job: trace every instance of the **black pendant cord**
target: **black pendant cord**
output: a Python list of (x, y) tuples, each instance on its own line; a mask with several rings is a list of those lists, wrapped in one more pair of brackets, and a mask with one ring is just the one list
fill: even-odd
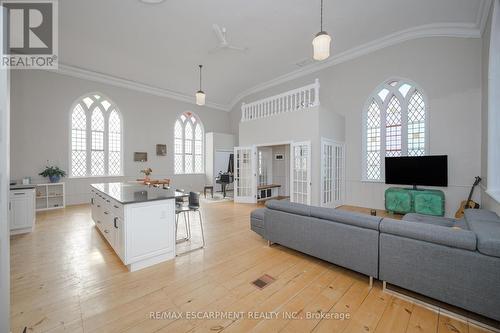
[(323, 0), (321, 0), (320, 18), (320, 31), (323, 31)]
[(199, 74), (200, 76), (199, 89), (201, 92), (202, 88), (201, 90), (202, 82), (202, 65), (199, 65), (200, 70), (200, 74)]

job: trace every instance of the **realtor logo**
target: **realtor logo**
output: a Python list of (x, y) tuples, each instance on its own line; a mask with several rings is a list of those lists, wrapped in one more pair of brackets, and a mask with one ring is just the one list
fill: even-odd
[(4, 68), (21, 69), (56, 69), (58, 64), (57, 32), (58, 32), (57, 0), (6, 0), (0, 1), (4, 14), (2, 17), (2, 55), (0, 67)]

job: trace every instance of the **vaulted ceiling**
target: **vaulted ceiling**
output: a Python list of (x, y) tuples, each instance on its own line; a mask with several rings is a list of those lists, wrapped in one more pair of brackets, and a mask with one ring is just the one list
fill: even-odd
[[(347, 57), (381, 45), (423, 36), (442, 35), (480, 37), (488, 0), (325, 0), (324, 26), (333, 38), (331, 59), (324, 64), (312, 63), (300, 68), (297, 64), (312, 57), (311, 39), (319, 29), (319, 0), (167, 0), (157, 5), (145, 4), (137, 0), (65, 0), (59, 2), (60, 21), (59, 36), (60, 61), (63, 72), (73, 73), (81, 69), (101, 74), (105, 78), (118, 78), (130, 83), (182, 98), (192, 99), (198, 87), (197, 64), (205, 64), (204, 87), (209, 105), (226, 109), (246, 92), (261, 84), (280, 77), (332, 63), (338, 60), (340, 56)], [(229, 50), (210, 52), (218, 43), (212, 28), (214, 23), (227, 28), (227, 37), (230, 43), (249, 48), (245, 53)]]

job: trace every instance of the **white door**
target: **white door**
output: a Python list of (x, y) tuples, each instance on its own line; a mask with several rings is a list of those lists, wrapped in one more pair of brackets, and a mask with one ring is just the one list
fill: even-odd
[(321, 144), (321, 189), (320, 198), (322, 207), (329, 207), (333, 208), (342, 205), (343, 201), (344, 193), (344, 145), (327, 139), (323, 138)]
[(291, 201), (311, 205), (311, 142), (300, 142), (291, 144), (291, 194), (290, 192)]
[(257, 185), (257, 164), (256, 147), (235, 147), (234, 150), (234, 201), (241, 203), (256, 203), (257, 199), (256, 197)]

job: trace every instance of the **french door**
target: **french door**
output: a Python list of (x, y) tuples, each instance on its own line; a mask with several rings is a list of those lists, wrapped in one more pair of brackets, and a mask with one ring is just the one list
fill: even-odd
[(345, 172), (344, 167), (345, 154), (344, 144), (323, 138), (321, 141), (321, 191), (320, 198), (322, 207), (329, 207), (333, 208), (342, 205), (344, 194), (344, 176)]
[(241, 203), (257, 203), (257, 165), (256, 146), (252, 147), (235, 147), (234, 150), (234, 201)]
[(311, 142), (299, 142), (291, 144), (291, 190), (290, 197), (291, 201), (311, 205)]

